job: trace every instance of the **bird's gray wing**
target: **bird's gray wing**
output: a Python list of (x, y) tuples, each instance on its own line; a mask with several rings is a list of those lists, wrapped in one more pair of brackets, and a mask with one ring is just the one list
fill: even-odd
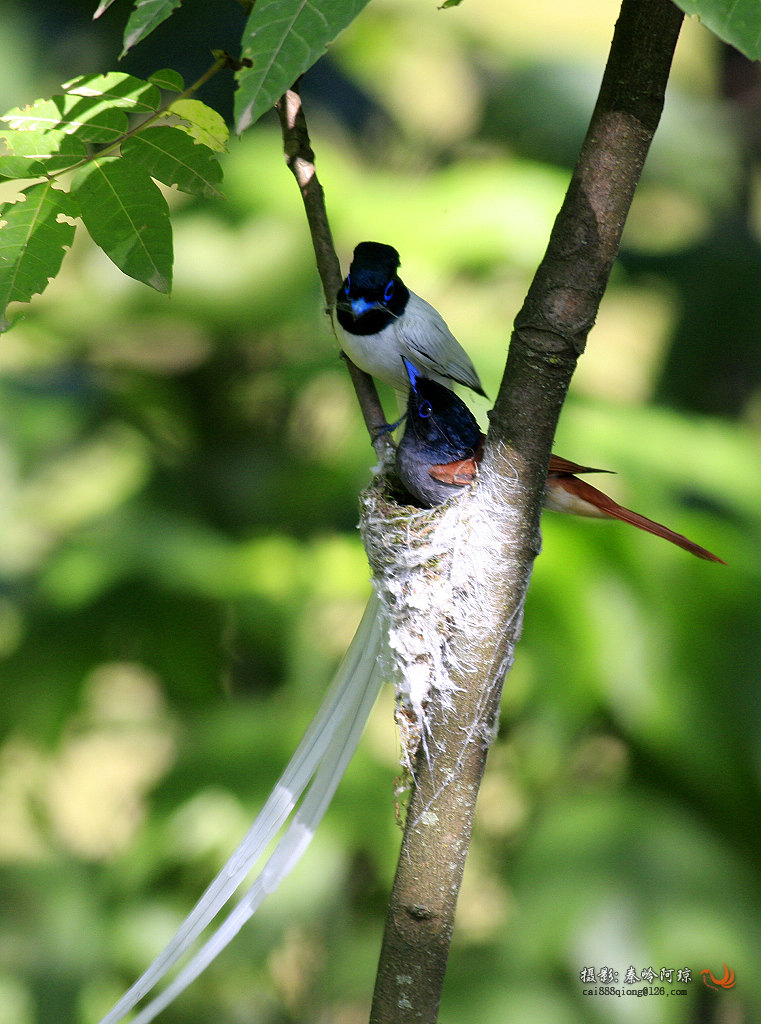
[(405, 354), (424, 374), (443, 382), (452, 381), (466, 386), (479, 393), (484, 394), (479, 377), (470, 359), (436, 309), (411, 291), (403, 317), (403, 331), (397, 328), (397, 337), (402, 347), (408, 350)]

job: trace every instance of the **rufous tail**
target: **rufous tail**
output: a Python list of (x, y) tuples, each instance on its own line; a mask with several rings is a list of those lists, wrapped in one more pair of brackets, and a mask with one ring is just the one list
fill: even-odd
[(711, 561), (726, 564), (721, 558), (682, 535), (665, 526), (619, 504), (606, 494), (584, 481), (571, 474), (552, 472), (548, 475), (546, 506), (552, 510), (568, 512), (576, 515), (617, 519), (669, 541), (700, 558)]

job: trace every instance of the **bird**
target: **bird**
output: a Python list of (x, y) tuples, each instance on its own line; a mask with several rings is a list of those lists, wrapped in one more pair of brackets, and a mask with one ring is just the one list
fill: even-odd
[(478, 375), (470, 359), (436, 309), (408, 288), (397, 274), (401, 257), (396, 249), (384, 243), (365, 241), (355, 247), (348, 274), (338, 291), (336, 299), (336, 317), (343, 336), (343, 349), (356, 366), (405, 395), (409, 385), (400, 359), (405, 356), (424, 372), (428, 378), (442, 384), (460, 384), (485, 397), (485, 393)]
[[(397, 446), (396, 459), (397, 475), (407, 491), (424, 507), (428, 508), (442, 503), (456, 493), (462, 493), (462, 486), (473, 481), (482, 452), (484, 435), (469, 408), (454, 392), (437, 382), (422, 375), (411, 361), (402, 356), (402, 363), (408, 382), (408, 392), (405, 430)], [(436, 476), (431, 470), (445, 468), (443, 477)]]
[[(400, 482), (420, 507), (431, 508), (448, 500), (475, 480), (483, 453), (484, 436), (468, 406), (449, 389), (423, 375), (412, 362), (402, 359), (409, 385), (405, 430), (397, 448), (396, 469)], [(609, 472), (584, 465), (551, 454), (543, 503), (545, 509), (588, 517), (619, 520), (667, 540), (700, 558), (725, 564), (721, 558), (675, 531), (619, 504), (605, 493), (579, 478), (577, 474)]]

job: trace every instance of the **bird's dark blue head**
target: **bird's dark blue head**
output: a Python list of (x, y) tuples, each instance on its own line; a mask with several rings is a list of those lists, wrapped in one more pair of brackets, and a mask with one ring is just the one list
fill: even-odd
[(403, 312), (409, 296), (408, 290), (397, 274), (400, 260), (397, 250), (388, 245), (375, 242), (362, 242), (356, 246), (349, 272), (337, 294), (337, 314), (339, 322), (344, 329), (355, 334), (375, 334)]
[(415, 445), (423, 449), (432, 464), (443, 464), (469, 458), (478, 450), (481, 440), (481, 430), (475, 418), (466, 405), (454, 392), (437, 382), (425, 377), (410, 361), (402, 357), (410, 384), (408, 399), (405, 435), (408, 445), (413, 438)]

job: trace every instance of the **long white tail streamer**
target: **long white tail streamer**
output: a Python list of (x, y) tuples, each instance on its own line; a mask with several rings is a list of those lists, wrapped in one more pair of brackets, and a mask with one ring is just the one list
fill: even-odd
[(133, 1024), (147, 1024), (182, 992), (228, 944), (269, 893), (273, 892), (301, 858), (324, 814), (356, 748), (383, 680), (379, 659), (382, 636), (378, 597), (373, 593), (355, 635), (324, 700), (297, 749), (245, 837), (160, 954), (99, 1024), (116, 1024), (128, 1014), (187, 952), (236, 891), (293, 811), (308, 785), (309, 789), (286, 831), (238, 904), (176, 978), (134, 1017)]

